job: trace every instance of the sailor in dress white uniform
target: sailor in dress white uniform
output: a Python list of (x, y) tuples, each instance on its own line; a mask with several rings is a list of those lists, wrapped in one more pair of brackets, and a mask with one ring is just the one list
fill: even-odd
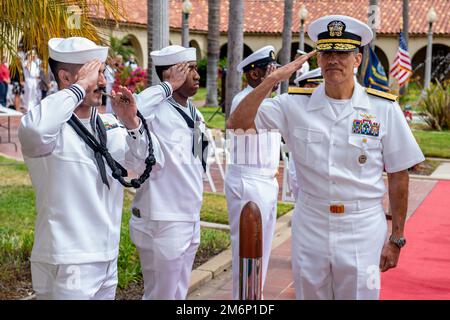
[[(279, 129), (293, 153), (300, 190), (293, 217), (292, 230), (292, 265), (297, 299), (378, 299), (380, 288), (380, 272), (395, 267), (398, 261), (401, 247), (406, 244), (403, 235), (407, 209), (408, 179), (408, 168), (425, 159), (406, 122), (395, 96), (362, 87), (354, 81), (353, 68), (358, 67), (361, 61), (361, 55), (357, 50), (360, 46), (368, 44), (372, 38), (371, 29), (365, 24), (351, 17), (334, 15), (323, 17), (311, 23), (308, 29), (308, 34), (316, 44), (318, 60), (325, 82), (310, 94), (286, 94), (262, 101), (274, 84), (289, 78), (313, 52), (278, 69), (265, 79), (239, 106), (228, 122), (230, 128), (247, 128), (255, 125), (258, 129)], [(388, 177), (390, 205), (393, 216), (392, 234), (387, 241), (387, 226), (381, 199), (386, 191), (382, 173), (385, 168)]]
[[(225, 182), (225, 189), (229, 218), (232, 249), (232, 296), (235, 300), (239, 299), (239, 225), (241, 210), (248, 201), (252, 201), (257, 204), (261, 212), (263, 233), (262, 282), (263, 288), (267, 272), (271, 247), (276, 222), (277, 210), (278, 184), (276, 177), (279, 164), (281, 136), (278, 131), (262, 131), (256, 133), (244, 134), (228, 130), (227, 139), (231, 142), (230, 147), (231, 162), (228, 166)], [(261, 83), (266, 74), (267, 68), (276, 63), (273, 46), (265, 46), (247, 57), (237, 67), (238, 72), (244, 71), (249, 85), (236, 95), (232, 102), (230, 113), (233, 113), (237, 106), (253, 89)]]
[[(143, 170), (143, 164), (148, 154), (149, 141), (136, 114), (136, 110), (116, 100), (121, 95), (131, 97), (131, 93), (123, 87), (115, 98), (116, 102), (115, 111), (121, 121), (110, 115), (99, 115), (95, 107), (101, 105), (101, 90), (105, 84), (103, 73), (108, 48), (99, 46), (84, 37), (62, 38), (49, 39), (49, 63), (61, 90), (43, 99), (39, 105), (33, 106), (21, 120), (19, 136), (25, 161), (36, 193), (36, 206), (37, 214), (34, 243), (31, 255), (31, 266), (33, 287), (38, 299), (114, 299), (117, 282), (117, 269), (123, 193), (123, 186), (113, 178), (111, 170), (106, 167), (98, 148), (107, 149), (112, 157), (121, 165), (139, 172)], [(162, 165), (163, 158), (156, 138), (152, 136), (153, 147), (158, 164), (154, 167)], [(83, 137), (89, 137), (100, 146), (94, 150), (88, 146)], [(78, 135), (77, 129), (88, 131), (85, 135)], [(164, 92), (161, 88), (159, 95), (163, 98)]]
[[(195, 94), (199, 86), (199, 77), (196, 65), (196, 49), (172, 45), (151, 53), (154, 65), (167, 95), (165, 100), (158, 104), (151, 103), (148, 98), (149, 91), (145, 90), (136, 96), (138, 108), (146, 118), (148, 125), (159, 139), (165, 159), (165, 164), (163, 169), (150, 175), (150, 180), (137, 192), (133, 205), (130, 227), (131, 238), (138, 249), (144, 281), (144, 292), (143, 299), (151, 299), (178, 300), (186, 298), (193, 263), (200, 241), (200, 211), (202, 202), (203, 184), (202, 174), (206, 164), (205, 159), (207, 142), (203, 140), (205, 125), (201, 114), (188, 99)], [(177, 69), (185, 74), (175, 82), (169, 80)]]

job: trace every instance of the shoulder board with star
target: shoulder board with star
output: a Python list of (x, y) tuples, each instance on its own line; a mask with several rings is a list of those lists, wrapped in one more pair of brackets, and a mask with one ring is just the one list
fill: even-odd
[(293, 87), (289, 87), (288, 90), (288, 94), (301, 95), (310, 95), (314, 92), (316, 88), (309, 88)]
[(368, 94), (383, 98), (394, 102), (397, 101), (398, 96), (385, 92), (381, 91), (371, 88), (366, 88), (366, 91)]

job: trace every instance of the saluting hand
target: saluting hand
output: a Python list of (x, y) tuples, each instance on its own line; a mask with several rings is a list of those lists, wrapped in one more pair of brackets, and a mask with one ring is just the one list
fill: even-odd
[[(263, 80), (266, 78), (271, 74), (277, 70), (277, 66), (273, 63), (267, 66), (265, 75), (264, 76), (262, 79)], [(272, 88), (271, 92), (268, 93), (267, 97), (270, 97), (271, 93), (277, 90), (279, 85), (278, 83)]]
[(137, 115), (137, 107), (135, 99), (131, 91), (127, 88), (123, 86), (119, 86), (117, 92), (113, 90), (111, 92), (111, 103), (113, 111), (122, 122), (127, 129), (136, 129), (139, 125), (140, 121)]
[(163, 80), (168, 82), (171, 84), (173, 91), (177, 90), (179, 88), (183, 85), (186, 80), (189, 70), (189, 63), (187, 62), (182, 62), (184, 63), (179, 63), (171, 67), (163, 72)]
[(94, 91), (97, 87), (99, 75), (99, 70), (102, 64), (98, 59), (95, 59), (83, 65), (79, 70), (76, 76), (76, 84), (80, 85), (84, 89), (86, 93)]
[(288, 80), (294, 72), (301, 68), (301, 67), (305, 61), (306, 62), (308, 59), (316, 54), (316, 50), (314, 50), (305, 55), (303, 55), (299, 57), (293, 61), (281, 67), (270, 73), (267, 77), (270, 78), (274, 79), (277, 83), (283, 81)]

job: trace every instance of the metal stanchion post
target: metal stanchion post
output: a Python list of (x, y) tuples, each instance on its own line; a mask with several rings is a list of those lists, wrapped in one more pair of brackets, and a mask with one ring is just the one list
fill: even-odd
[(240, 218), (239, 235), (240, 276), (239, 281), (239, 300), (261, 300), (262, 284), (262, 250), (263, 246), (262, 235), (262, 229), (261, 214), (257, 205), (253, 202), (248, 202), (242, 209)]

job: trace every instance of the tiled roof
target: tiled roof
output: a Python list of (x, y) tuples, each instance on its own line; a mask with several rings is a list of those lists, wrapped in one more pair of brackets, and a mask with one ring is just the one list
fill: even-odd
[[(284, 0), (244, 0), (244, 32), (249, 33), (282, 33), (284, 8)], [(294, 0), (292, 32), (298, 33), (299, 25), (298, 11), (304, 3), (309, 13), (305, 23), (307, 27), (311, 21), (322, 16), (332, 14), (346, 14), (367, 23), (368, 0)], [(428, 26), (426, 16), (429, 8), (433, 6), (438, 16), (437, 20), (433, 25), (434, 34), (450, 35), (450, 0), (409, 0), (409, 34), (427, 34)], [(402, 16), (402, 0), (379, 0), (381, 16), (381, 26), (377, 32), (383, 34), (394, 34), (399, 32)], [(208, 20), (208, 0), (190, 0), (193, 5), (193, 9), (189, 21), (190, 29), (206, 32)], [(147, 24), (147, 0), (124, 0), (124, 5), (126, 9), (127, 23)], [(170, 28), (180, 29), (181, 24), (181, 0), (170, 0)], [(225, 33), (228, 28), (228, 14), (229, 0), (221, 0), (220, 30)]]

